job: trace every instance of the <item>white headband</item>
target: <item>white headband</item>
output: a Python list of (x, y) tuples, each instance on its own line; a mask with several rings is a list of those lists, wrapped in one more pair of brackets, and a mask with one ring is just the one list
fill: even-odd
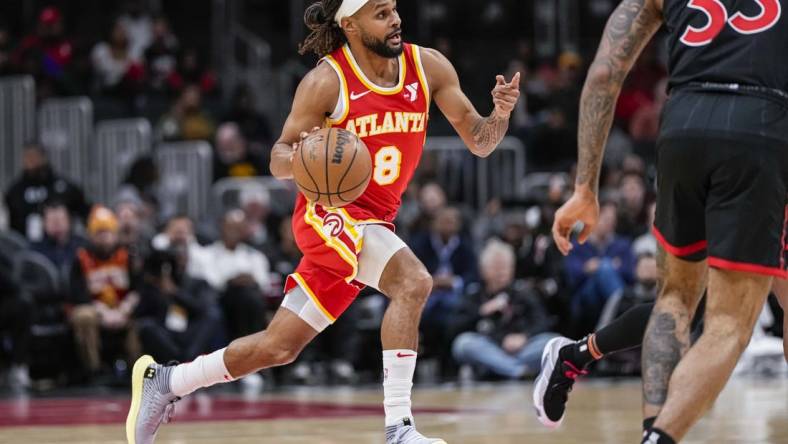
[(341, 26), (341, 21), (343, 18), (352, 16), (368, 3), (369, 0), (343, 0), (341, 5), (334, 17), (337, 24)]

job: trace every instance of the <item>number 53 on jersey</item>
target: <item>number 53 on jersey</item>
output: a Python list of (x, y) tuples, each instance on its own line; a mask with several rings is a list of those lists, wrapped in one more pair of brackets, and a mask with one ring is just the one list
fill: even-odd
[(701, 11), (706, 16), (707, 22), (703, 27), (696, 27), (689, 25), (680, 38), (681, 42), (689, 46), (705, 46), (712, 42), (724, 28), (728, 24), (737, 32), (741, 34), (755, 34), (768, 30), (778, 22), (782, 14), (780, 0), (752, 0), (760, 7), (760, 14), (749, 16), (737, 11), (731, 15), (725, 5), (718, 0), (689, 0), (687, 7)]

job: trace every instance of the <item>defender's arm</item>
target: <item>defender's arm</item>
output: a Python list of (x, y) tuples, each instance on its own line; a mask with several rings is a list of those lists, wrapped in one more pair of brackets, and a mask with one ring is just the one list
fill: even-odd
[(576, 191), (588, 192), (597, 196), (600, 170), (604, 149), (613, 120), (615, 107), (623, 82), (637, 59), (644, 48), (662, 24), (661, 0), (623, 0), (611, 16), (604, 31), (597, 54), (590, 68), (581, 96), (579, 125), (578, 130), (578, 168), (576, 184)]

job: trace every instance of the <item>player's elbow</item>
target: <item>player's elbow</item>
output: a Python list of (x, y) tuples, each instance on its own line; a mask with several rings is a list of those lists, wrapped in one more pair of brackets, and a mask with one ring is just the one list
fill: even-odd
[(609, 85), (615, 83), (619, 83), (625, 78), (625, 74), (619, 73), (613, 65), (603, 60), (595, 60), (589, 69), (586, 81), (586, 85)]
[(494, 147), (483, 146), (483, 145), (474, 141), (474, 142), (468, 145), (470, 152), (476, 156), (482, 158), (486, 158), (490, 156), (494, 150)]

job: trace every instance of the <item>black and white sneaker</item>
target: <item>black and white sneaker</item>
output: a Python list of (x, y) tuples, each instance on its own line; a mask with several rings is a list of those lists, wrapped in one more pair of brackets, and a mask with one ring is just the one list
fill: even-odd
[(578, 376), (588, 374), (585, 370), (579, 369), (570, 362), (560, 358), (559, 353), (563, 347), (574, 344), (576, 342), (564, 337), (559, 337), (551, 340), (547, 343), (543, 351), (541, 363), (541, 371), (535, 382), (533, 397), (533, 402), (539, 421), (547, 427), (554, 429), (560, 426), (564, 417), (566, 403), (575, 381)]

